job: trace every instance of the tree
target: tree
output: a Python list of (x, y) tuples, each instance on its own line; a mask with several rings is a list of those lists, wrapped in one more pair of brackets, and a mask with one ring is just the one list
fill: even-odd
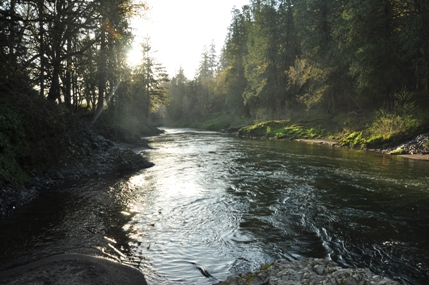
[(147, 121), (149, 114), (157, 110), (160, 105), (165, 105), (168, 101), (166, 83), (170, 81), (164, 67), (161, 64), (157, 63), (151, 52), (152, 48), (148, 39), (146, 39), (144, 43), (141, 45), (143, 57), (142, 62), (134, 71), (133, 76), (133, 82), (132, 91), (135, 97), (135, 101), (138, 102), (138, 107), (135, 114), (142, 123)]
[(395, 6), (394, 9), (401, 12), (396, 13), (400, 33), (399, 37), (401, 49), (401, 53), (402, 67), (408, 66), (408, 69), (402, 68), (402, 75), (406, 82), (409, 89), (420, 91), (429, 90), (429, 31), (427, 28), (429, 24), (429, 6), (427, 1), (419, 0), (410, 0), (408, 1), (394, 1)]
[[(309, 81), (305, 77), (297, 81), (308, 82), (312, 82), (311, 86), (302, 86), (309, 88), (300, 89), (305, 95), (297, 93), (298, 99), (301, 103), (303, 98), (312, 99), (312, 109), (318, 109), (333, 115), (340, 111), (350, 111), (360, 107), (354, 85), (354, 80), (350, 73), (350, 59), (346, 53), (341, 52), (340, 48), (343, 43), (344, 34), (342, 17), (345, 5), (345, 1), (307, 0), (298, 1), (294, 8), (294, 19), (298, 37), (300, 42), (300, 54), (295, 66), (289, 71), (294, 73), (293, 80), (297, 82), (296, 76), (301, 73), (296, 73), (303, 66), (302, 63), (305, 62), (305, 66), (314, 71), (319, 69), (323, 71), (324, 76), (317, 76), (319, 82), (314, 81), (315, 78)], [(306, 104), (306, 108), (310, 107)]]
[(189, 107), (190, 101), (188, 97), (187, 90), (187, 86), (188, 80), (187, 80), (182, 67), (181, 66), (178, 72), (171, 80), (169, 87), (169, 95), (170, 101), (166, 108), (169, 115), (169, 119), (173, 121), (181, 120), (185, 118), (189, 113), (190, 108)]
[(224, 109), (232, 113), (237, 112), (239, 116), (250, 116), (249, 105), (244, 104), (243, 94), (247, 85), (247, 80), (245, 76), (244, 63), (244, 58), (247, 54), (247, 44), (248, 34), (247, 27), (248, 21), (246, 18), (244, 13), (237, 9), (233, 9), (232, 14), (232, 22), (229, 28), (221, 58), (223, 59), (222, 67), (218, 75), (217, 86), (218, 89), (222, 88), (223, 92), (226, 96)]
[(197, 79), (202, 80), (200, 79), (205, 79), (213, 77), (212, 67), (213, 63), (209, 62), (211, 61), (210, 54), (207, 48), (207, 46), (204, 46), (201, 56), (200, 62), (197, 75)]
[(20, 85), (18, 82), (26, 78), (24, 69), (21, 61), (24, 60), (26, 54), (24, 33), (25, 29), (25, 18), (20, 15), (17, 11), (16, 5), (16, 1), (10, 1), (5, 3), (1, 2), (0, 25), (0, 90), (2, 93), (9, 92), (13, 93)]
[(395, 26), (395, 20), (398, 11), (395, 11), (392, 1), (385, 1), (348, 1), (345, 5), (342, 13), (341, 22), (337, 24), (336, 32), (339, 37), (341, 51), (350, 64), (349, 72), (356, 82), (357, 92), (367, 97), (374, 106), (379, 106), (385, 102), (392, 103), (393, 94), (401, 81), (400, 68), (401, 62), (397, 52), (399, 50), (397, 30)]
[(244, 95), (246, 104), (254, 104), (261, 108), (266, 108), (273, 116), (277, 116), (283, 112), (284, 104), (284, 89), (280, 84), (279, 76), (282, 77), (278, 62), (279, 46), (279, 42), (278, 15), (276, 9), (276, 1), (270, 1), (252, 1), (253, 6), (252, 9), (253, 19), (251, 29), (249, 29), (249, 33), (247, 45), (248, 49), (248, 53), (244, 58), (245, 75), (248, 82)]

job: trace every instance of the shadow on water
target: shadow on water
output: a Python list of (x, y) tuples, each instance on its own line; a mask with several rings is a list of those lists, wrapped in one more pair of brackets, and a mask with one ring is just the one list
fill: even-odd
[(128, 264), (134, 265), (134, 261), (128, 257), (128, 238), (122, 228), (132, 217), (126, 210), (127, 205), (135, 198), (135, 194), (127, 182), (127, 178), (119, 177), (114, 178), (108, 177), (103, 177), (76, 182), (68, 182), (58, 187), (43, 190), (38, 198), (30, 204), (19, 209), (14, 216), (0, 221), (0, 269), (9, 268), (53, 255), (65, 253), (79, 253), (109, 257)]

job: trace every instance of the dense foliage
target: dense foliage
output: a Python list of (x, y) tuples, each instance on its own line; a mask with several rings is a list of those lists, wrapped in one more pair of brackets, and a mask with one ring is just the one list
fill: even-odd
[(24, 0), (0, 1), (0, 183), (22, 184), (28, 180), (28, 175), (34, 166), (44, 167), (48, 164), (57, 164), (62, 156), (77, 137), (78, 132), (72, 128), (82, 125), (75, 122), (78, 114), (83, 116), (86, 127), (91, 127), (103, 111), (103, 121), (129, 129), (138, 133), (148, 129), (146, 125), (149, 115), (167, 101), (167, 91), (164, 85), (168, 80), (164, 69), (155, 59), (148, 38), (141, 46), (142, 60), (131, 68), (127, 63), (127, 56), (133, 41), (130, 25), (131, 17), (140, 17), (148, 9), (144, 1), (118, 0), (58, 0), (54, 1)]
[(221, 55), (215, 72), (205, 72), (208, 67), (205, 63), (206, 53), (203, 53), (200, 71), (193, 80), (186, 79), (181, 71), (172, 79), (170, 93), (172, 101), (166, 112), (172, 121), (199, 121), (214, 114), (222, 114), (230, 118), (245, 117), (258, 122), (270, 119), (285, 119), (321, 116), (341, 121), (338, 125), (344, 125), (344, 132), (350, 132), (350, 121), (356, 121), (354, 128), (361, 127), (361, 121), (371, 122), (369, 128), (383, 136), (398, 132), (416, 131), (427, 126), (428, 116), (426, 110), (429, 100), (429, 40), (427, 27), (429, 23), (429, 2), (420, 0), (353, 1), (303, 0), (252, 0), (247, 6), (232, 11), (232, 19)]
[(95, 113), (108, 109), (113, 122), (120, 118), (126, 121), (137, 121), (144, 126), (148, 114), (166, 101), (166, 91), (163, 86), (167, 79), (162, 67), (154, 59), (149, 40), (142, 44), (143, 61), (135, 68), (127, 66), (127, 55), (133, 41), (130, 25), (131, 16), (136, 16), (146, 11), (146, 5), (142, 2), (127, 0), (90, 1), (68, 0), (47, 1), (35, 0), (23, 1), (11, 0), (0, 2), (0, 56), (2, 68), (0, 74), (0, 86), (2, 94), (16, 92), (17, 86), (22, 86), (23, 82), (37, 91), (39, 95), (52, 102), (65, 105), (71, 112), (77, 112), (83, 109)]

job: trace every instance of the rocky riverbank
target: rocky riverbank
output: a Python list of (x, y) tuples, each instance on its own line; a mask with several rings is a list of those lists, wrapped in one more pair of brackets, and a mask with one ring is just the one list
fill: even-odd
[[(386, 154), (395, 155), (412, 159), (425, 160), (429, 160), (429, 133), (419, 135), (413, 139), (395, 147), (383, 148), (370, 148), (366, 150), (378, 152)], [(306, 142), (308, 143), (325, 144), (333, 146), (338, 146), (338, 140), (326, 139), (296, 139), (296, 141)]]
[[(31, 201), (38, 195), (39, 191), (60, 183), (66, 180), (78, 180), (84, 177), (109, 173), (127, 171), (135, 171), (152, 165), (140, 155), (116, 143), (125, 143), (132, 145), (148, 146), (139, 136), (143, 133), (136, 134), (106, 119), (102, 114), (97, 117), (86, 110), (72, 110), (63, 105), (56, 104), (30, 93), (17, 94), (4, 94), (0, 108), (0, 219), (13, 213), (16, 208)], [(155, 128), (146, 128), (148, 132), (157, 132)]]
[[(391, 155), (396, 155), (407, 158), (412, 159), (425, 160), (429, 160), (429, 133), (425, 133), (417, 136), (413, 139), (394, 147), (382, 148), (370, 148), (365, 150), (378, 152)], [(338, 144), (338, 140), (328, 139), (295, 139), (298, 141), (310, 143), (323, 144), (340, 147)]]
[(382, 152), (390, 154), (405, 155), (429, 155), (429, 133), (425, 133), (419, 135), (413, 139), (397, 146), (398, 147), (383, 150)]
[[(137, 171), (141, 169), (151, 167), (153, 164), (145, 160), (140, 153), (136, 153), (129, 148), (125, 147), (89, 130), (83, 130), (78, 134), (79, 138), (74, 141), (70, 141), (68, 147), (58, 164), (53, 164), (52, 167), (43, 171), (37, 170), (32, 171), (32, 183), (24, 187), (10, 186), (12, 185), (3, 186), (0, 190), (0, 219), (12, 214), (18, 207), (28, 203), (38, 196), (39, 191), (59, 184), (68, 180), (78, 180), (87, 177), (107, 174), (112, 173)], [(144, 141), (141, 141), (140, 149), (145, 147)]]
[(373, 273), (369, 269), (349, 268), (340, 267), (337, 263), (329, 260), (308, 258), (299, 260), (278, 260), (271, 264), (266, 264), (256, 271), (237, 275), (230, 276), (224, 281), (217, 283), (217, 285), (291, 285), (311, 284), (337, 285), (397, 285), (400, 283)]

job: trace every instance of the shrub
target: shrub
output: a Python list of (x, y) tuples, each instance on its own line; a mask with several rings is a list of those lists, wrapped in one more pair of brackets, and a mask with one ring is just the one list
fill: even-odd
[(395, 112), (390, 112), (385, 109), (380, 109), (376, 114), (376, 120), (372, 124), (370, 128), (371, 132), (375, 134), (385, 135), (392, 134), (411, 132), (413, 132), (417, 130), (421, 124), (420, 120), (416, 118), (411, 114), (398, 114)]
[(16, 185), (23, 185), (29, 178), (21, 167), (19, 162), (26, 158), (29, 152), (29, 149), (25, 139), (25, 133), (21, 119), (18, 115), (7, 106), (2, 106), (0, 109), (0, 180)]
[(363, 138), (363, 133), (361, 132), (352, 132), (344, 138), (339, 142), (339, 145), (344, 146), (348, 145), (353, 147), (356, 146), (361, 146), (361, 147), (365, 146), (365, 141)]

